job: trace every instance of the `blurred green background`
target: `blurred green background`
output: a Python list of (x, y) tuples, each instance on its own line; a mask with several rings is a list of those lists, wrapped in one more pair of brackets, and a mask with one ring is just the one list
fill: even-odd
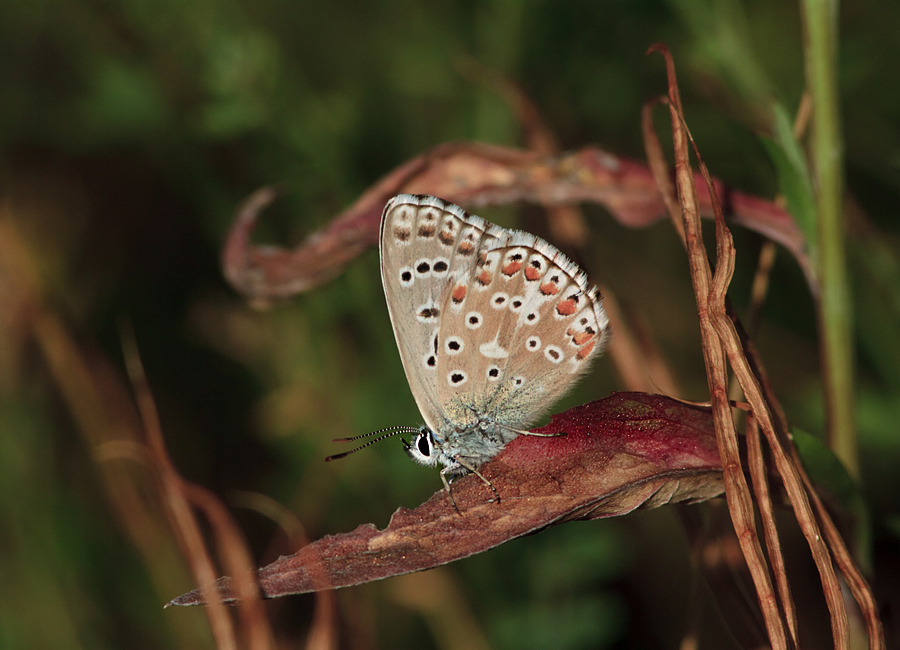
[[(437, 144), (458, 139), (522, 146), (520, 126), (502, 96), (471, 73), (474, 61), (521, 84), (567, 149), (595, 143), (619, 155), (642, 158), (641, 103), (666, 90), (662, 59), (644, 56), (650, 43), (666, 42), (676, 58), (689, 125), (713, 173), (743, 191), (771, 199), (779, 185), (758, 135), (769, 133), (773, 101), (795, 113), (804, 85), (801, 20), (795, 3), (766, 0), (649, 1), (313, 2), (209, 0), (3, 0), (0, 11), (0, 483), (0, 648), (213, 648), (202, 610), (162, 610), (162, 603), (195, 586), (161, 514), (147, 462), (134, 447), (110, 444), (102, 435), (135, 429), (122, 352), (122, 323), (132, 324), (173, 462), (185, 478), (210, 488), (229, 505), (260, 564), (293, 550), (293, 543), (247, 493), (264, 495), (285, 506), (312, 539), (370, 522), (383, 527), (396, 506), (415, 506), (441, 486), (436, 472), (413, 465), (393, 440), (334, 464), (321, 462), (340, 449), (328, 441), (392, 425), (420, 423), (389, 328), (374, 249), (329, 284), (260, 313), (253, 310), (225, 284), (219, 269), (218, 250), (239, 202), (259, 186), (281, 182), (289, 191), (263, 217), (256, 239), (291, 246), (328, 221), (392, 168)], [(675, 648), (684, 628), (690, 581), (687, 547), (674, 515), (665, 509), (621, 520), (566, 525), (440, 570), (443, 604), (436, 615), (421, 612), (415, 577), (338, 592), (340, 647), (653, 648)], [(900, 5), (890, 0), (843, 2), (840, 14), (840, 91), (851, 223), (848, 245), (854, 294), (861, 491), (871, 509), (871, 558), (880, 595), (895, 593), (900, 522), (900, 286), (897, 206), (900, 192), (900, 93), (894, 62), (900, 57)], [(683, 251), (667, 222), (639, 231), (624, 229), (596, 206), (584, 206), (591, 229), (589, 270), (646, 322), (690, 399), (707, 400), (695, 311)], [(780, 253), (759, 336), (758, 346), (793, 423), (821, 437), (823, 416), (814, 305), (795, 261)], [(304, 645), (314, 600), (302, 595), (267, 605), (284, 648)], [(733, 296), (745, 308), (761, 239), (737, 230), (738, 266)], [(622, 389), (610, 363), (603, 362), (557, 410)], [(518, 207), (480, 212), (503, 225), (522, 224)], [(708, 605), (703, 624), (712, 648), (723, 642)], [(131, 497), (152, 515), (127, 507)]]

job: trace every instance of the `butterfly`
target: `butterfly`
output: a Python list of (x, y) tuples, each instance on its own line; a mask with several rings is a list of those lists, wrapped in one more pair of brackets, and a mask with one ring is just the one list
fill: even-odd
[(413, 395), (425, 423), (422, 427), (394, 427), (383, 431), (415, 434), (405, 447), (412, 460), (427, 466), (442, 465), (441, 478), (449, 493), (449, 479), (472, 471), (493, 488), (477, 469), (500, 452), (506, 444), (523, 433), (584, 374), (608, 344), (610, 329), (600, 294), (580, 268), (549, 243), (537, 236), (491, 224), (435, 196), (400, 194), (389, 201), (383, 211), (379, 235), (381, 272), (387, 305), (402, 363)]

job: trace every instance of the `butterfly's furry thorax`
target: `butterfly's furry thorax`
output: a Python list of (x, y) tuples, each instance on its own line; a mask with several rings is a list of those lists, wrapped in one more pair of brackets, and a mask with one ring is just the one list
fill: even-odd
[(498, 423), (495, 419), (482, 415), (477, 421), (465, 426), (456, 426), (447, 421), (436, 432), (427, 427), (421, 427), (411, 442), (406, 444), (407, 453), (418, 463), (429, 466), (440, 464), (447, 466), (463, 461), (464, 466), (477, 467), (491, 459), (503, 449), (505, 445), (519, 435), (519, 430)]

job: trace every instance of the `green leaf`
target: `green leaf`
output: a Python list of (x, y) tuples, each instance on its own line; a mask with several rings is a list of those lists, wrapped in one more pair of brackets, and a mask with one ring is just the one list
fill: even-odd
[(812, 182), (802, 147), (794, 136), (790, 120), (784, 107), (777, 103), (773, 106), (774, 124), (774, 140), (761, 136), (762, 143), (766, 149), (775, 168), (780, 189), (786, 200), (788, 209), (794, 218), (805, 237), (810, 254), (815, 263), (817, 251), (817, 233), (815, 201)]
[(792, 436), (800, 456), (811, 480), (826, 491), (841, 506), (848, 511), (852, 510), (853, 502), (861, 498), (854, 481), (841, 462), (821, 439), (801, 429), (792, 427)]

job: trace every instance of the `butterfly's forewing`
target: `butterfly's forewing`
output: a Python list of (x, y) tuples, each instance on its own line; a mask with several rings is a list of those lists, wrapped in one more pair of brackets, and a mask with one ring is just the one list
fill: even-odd
[(466, 224), (463, 210), (434, 197), (414, 195), (398, 195), (388, 202), (383, 213), (380, 234), (381, 271), (388, 309), (403, 365), (414, 397), (427, 426), (434, 431), (443, 430), (447, 420), (438, 395), (436, 382), (439, 327), (449, 289), (455, 278), (469, 274), (477, 261), (474, 255), (456, 253), (458, 240), (479, 242), (484, 229), (482, 220), (476, 218), (471, 224)]

